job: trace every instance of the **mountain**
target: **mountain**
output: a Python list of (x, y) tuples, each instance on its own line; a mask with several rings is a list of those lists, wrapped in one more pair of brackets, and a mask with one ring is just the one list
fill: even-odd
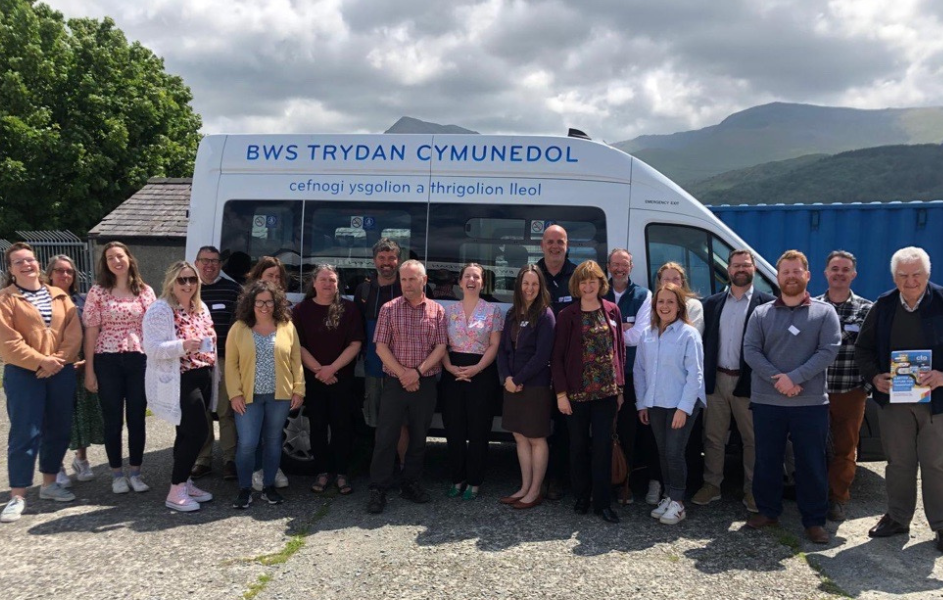
[(442, 125), (435, 123), (423, 121), (411, 117), (403, 116), (384, 133), (431, 134), (477, 134), (477, 132), (460, 127), (456, 125)]
[(832, 156), (811, 156), (765, 164), (727, 173), (685, 187), (704, 204), (746, 204), (862, 202), (905, 200), (930, 200), (943, 199), (943, 146), (936, 144), (884, 146), (840, 153)]
[(613, 145), (638, 157), (681, 184), (701, 181), (724, 172), (769, 162), (796, 158), (812, 154), (831, 154), (883, 145), (940, 143), (943, 139), (943, 107), (868, 110), (783, 103), (773, 103), (755, 107), (730, 115), (719, 124), (698, 130), (665, 135), (647, 135)]

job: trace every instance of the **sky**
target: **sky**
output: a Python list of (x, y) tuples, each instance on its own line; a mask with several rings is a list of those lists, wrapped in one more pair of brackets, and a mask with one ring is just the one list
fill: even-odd
[(374, 133), (386, 130), (403, 115), (493, 134), (565, 134), (567, 126), (582, 129), (595, 139), (616, 142), (647, 134), (664, 134), (710, 126), (737, 111), (774, 101), (874, 109), (943, 105), (943, 2), (936, 0), (555, 0), (537, 1), (493, 0), (380, 0), (45, 0), (68, 18), (110, 16), (131, 41), (138, 41), (163, 58), (168, 72), (181, 76), (194, 94), (193, 108), (203, 116), (203, 133)]

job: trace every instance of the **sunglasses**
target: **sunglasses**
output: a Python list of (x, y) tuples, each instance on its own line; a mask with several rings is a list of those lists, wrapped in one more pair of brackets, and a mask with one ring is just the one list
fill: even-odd
[(187, 285), (195, 285), (199, 282), (199, 278), (196, 276), (191, 276), (187, 277), (177, 277), (176, 280), (177, 283), (182, 286)]
[(70, 276), (74, 276), (75, 272), (72, 268), (56, 268), (52, 271), (60, 275)]

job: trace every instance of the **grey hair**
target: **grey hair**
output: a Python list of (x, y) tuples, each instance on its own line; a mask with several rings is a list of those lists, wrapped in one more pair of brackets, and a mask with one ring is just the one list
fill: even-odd
[(855, 256), (850, 252), (843, 250), (834, 250), (827, 256), (826, 261), (826, 268), (834, 258), (841, 258), (846, 259), (851, 261), (853, 265), (853, 269), (856, 269), (857, 264), (857, 260)]
[(928, 277), (931, 272), (931, 263), (930, 258), (927, 252), (921, 248), (912, 246), (899, 249), (894, 253), (891, 259), (890, 266), (892, 277), (896, 276), (898, 267), (902, 263), (907, 263), (920, 262)]
[(419, 260), (411, 259), (402, 263), (399, 267), (399, 272), (406, 268), (414, 268), (418, 269), (423, 277), (427, 275), (425, 266)]
[(607, 262), (611, 262), (614, 254), (623, 252), (629, 255), (630, 263), (634, 262), (633, 260), (633, 256), (631, 252), (624, 248), (613, 248), (609, 253), (607, 258)]

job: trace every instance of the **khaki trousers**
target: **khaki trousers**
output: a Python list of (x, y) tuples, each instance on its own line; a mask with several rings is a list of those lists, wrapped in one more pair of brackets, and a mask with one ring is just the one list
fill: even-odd
[(922, 483), (922, 493), (926, 517), (933, 531), (943, 531), (943, 415), (932, 415), (930, 404), (886, 404), (880, 412), (881, 439), (887, 462), (885, 477), (886, 491), (888, 499), (888, 513), (897, 523), (910, 524), (915, 511), (917, 487), (917, 469), (919, 464)]
[(715, 393), (709, 395), (704, 413), (704, 451), (705, 455), (704, 474), (704, 481), (719, 488), (723, 479), (725, 450), (732, 415), (741, 434), (743, 444), (744, 492), (751, 493), (755, 458), (755, 451), (753, 418), (749, 407), (751, 399), (732, 395), (739, 378), (717, 371), (716, 376)]

